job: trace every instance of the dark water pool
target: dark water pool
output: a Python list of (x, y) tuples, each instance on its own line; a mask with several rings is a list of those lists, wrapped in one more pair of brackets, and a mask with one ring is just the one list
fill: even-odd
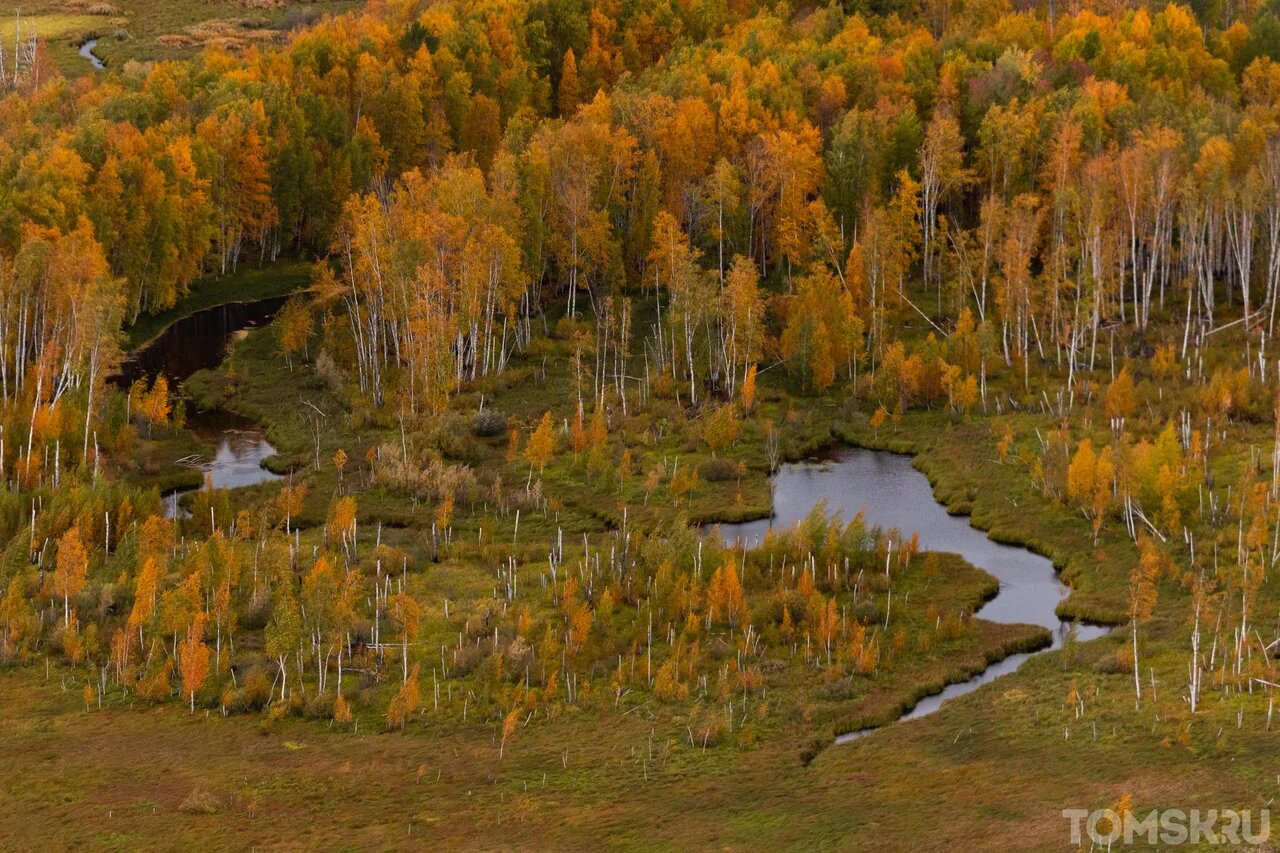
[[(167, 377), (172, 388), (199, 370), (217, 367), (226, 357), (229, 344), (236, 333), (270, 322), (284, 302), (282, 297), (257, 302), (222, 306), (199, 312), (176, 322), (124, 363), (115, 381), (124, 387), (139, 378), (151, 379), (162, 372)], [(185, 425), (202, 439), (215, 447), (214, 456), (194, 461), (217, 488), (233, 488), (280, 479), (262, 466), (263, 461), (278, 452), (267, 440), (264, 430), (254, 422), (224, 410), (200, 411), (188, 409)], [(172, 515), (179, 512), (178, 491), (165, 494), (167, 511)]]
[(117, 382), (126, 385), (141, 377), (151, 378), (162, 372), (169, 380), (172, 387), (198, 371), (218, 366), (226, 357), (229, 342), (236, 332), (269, 323), (285, 302), (284, 298), (273, 298), (256, 302), (225, 305), (198, 312), (173, 323), (163, 333), (130, 356), (121, 366)]

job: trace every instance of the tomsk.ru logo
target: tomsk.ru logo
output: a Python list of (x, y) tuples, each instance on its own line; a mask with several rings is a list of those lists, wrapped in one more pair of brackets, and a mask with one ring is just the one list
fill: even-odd
[(1080, 845), (1086, 836), (1094, 844), (1110, 848), (1118, 844), (1128, 845), (1136, 843), (1171, 845), (1263, 844), (1270, 838), (1269, 810), (1261, 809), (1256, 816), (1249, 810), (1209, 810), (1153, 809), (1141, 817), (1125, 808), (1122, 815), (1112, 808), (1094, 809), (1063, 809), (1062, 816), (1070, 821), (1070, 844)]

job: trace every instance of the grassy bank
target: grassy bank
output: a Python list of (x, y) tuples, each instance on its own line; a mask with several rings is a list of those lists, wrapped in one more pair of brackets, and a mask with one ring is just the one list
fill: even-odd
[[(1276, 792), (1269, 756), (1274, 740), (1257, 719), (1226, 732), (1215, 746), (1212, 731), (1187, 746), (1166, 746), (1149, 732), (1155, 719), (1134, 720), (1124, 676), (1099, 672), (1100, 653), (1081, 649), (1036, 657), (1017, 673), (953, 702), (937, 713), (822, 752), (806, 768), (798, 759), (794, 741), (783, 734), (744, 749), (689, 747), (680, 720), (645, 714), (578, 714), (521, 728), (500, 759), (495, 728), (426, 719), (405, 733), (381, 733), (376, 720), (363, 720), (358, 734), (299, 719), (265, 720), (127, 703), (86, 707), (65, 670), (0, 672), (0, 722), (7, 734), (0, 769), (21, 782), (5, 789), (10, 807), (0, 813), (0, 833), (20, 850), (50, 836), (85, 849), (157, 849), (187, 846), (272, 849), (301, 844), (325, 849), (341, 838), (359, 847), (414, 850), (424, 843), (455, 849), (688, 849), (690, 845), (726, 849), (1062, 849), (1068, 838), (1063, 807), (1104, 808), (1129, 791), (1140, 807), (1259, 807)], [(1083, 717), (1065, 701), (1070, 683), (1086, 695)], [(787, 726), (802, 726), (800, 711), (778, 709)]]

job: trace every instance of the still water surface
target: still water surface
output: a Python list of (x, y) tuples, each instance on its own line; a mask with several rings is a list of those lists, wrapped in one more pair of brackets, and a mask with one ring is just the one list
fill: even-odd
[[(151, 379), (162, 372), (173, 387), (199, 370), (217, 367), (225, 359), (230, 341), (238, 332), (270, 322), (283, 303), (282, 297), (251, 303), (225, 305), (199, 312), (176, 322), (122, 365), (117, 381), (126, 386), (138, 378)], [(187, 410), (186, 427), (215, 448), (214, 456), (196, 462), (216, 488), (233, 488), (280, 479), (261, 465), (263, 461), (278, 451), (267, 441), (264, 430), (255, 423), (225, 410), (201, 411)], [(167, 512), (172, 516), (181, 512), (178, 502), (180, 491), (165, 494)]]
[[(999, 579), (1000, 593), (978, 610), (982, 618), (995, 622), (1036, 624), (1052, 631), (1052, 648), (1059, 648), (1072, 629), (1080, 641), (1107, 634), (1109, 627), (1066, 622), (1058, 618), (1054, 609), (1070, 591), (1059, 579), (1051, 561), (1024, 548), (997, 543), (969, 524), (968, 517), (951, 515), (935, 500), (929, 480), (912, 466), (909, 456), (857, 448), (844, 448), (827, 461), (784, 464), (773, 478), (774, 518), (719, 526), (723, 538), (754, 544), (772, 526), (789, 527), (808, 516), (817, 503), (825, 502), (828, 510), (849, 520), (861, 509), (868, 525), (900, 529), (906, 537), (918, 532), (922, 549), (956, 553)], [(950, 685), (940, 693), (922, 700), (903, 720), (930, 714), (949, 698), (963, 694), (1017, 668), (1034, 653), (1012, 655), (969, 681)], [(839, 737), (838, 742), (852, 740), (866, 732), (857, 732)]]

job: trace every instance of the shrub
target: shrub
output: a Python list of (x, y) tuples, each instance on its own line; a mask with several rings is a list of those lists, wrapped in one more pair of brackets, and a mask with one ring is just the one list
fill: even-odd
[(328, 719), (334, 716), (335, 695), (326, 691), (310, 697), (304, 708), (304, 716), (313, 719)]
[(343, 371), (338, 365), (331, 353), (327, 349), (321, 351), (316, 357), (313, 368), (316, 375), (324, 380), (330, 388), (336, 392), (341, 391), (345, 383), (345, 376)]
[(507, 429), (508, 419), (505, 413), (492, 409), (477, 413), (471, 420), (471, 431), (473, 435), (483, 438), (490, 438), (504, 435)]
[(230, 707), (231, 711), (237, 713), (259, 710), (266, 705), (269, 700), (272, 689), (272, 684), (264, 670), (260, 667), (254, 667), (243, 681), (243, 686), (233, 692)]
[(215, 814), (221, 806), (221, 802), (209, 791), (201, 789), (196, 789), (189, 793), (177, 809), (184, 814), (201, 814), (208, 815)]
[(460, 678), (468, 676), (480, 666), (487, 658), (489, 653), (488, 649), (482, 649), (479, 645), (471, 644), (465, 644), (460, 648), (454, 651), (450, 674), (455, 677)]
[(718, 482), (733, 480), (740, 476), (742, 472), (742, 466), (736, 461), (721, 457), (706, 460), (698, 466), (698, 473), (700, 478), (707, 481)]
[(468, 426), (461, 416), (453, 413), (446, 413), (437, 419), (431, 432), (432, 441), (444, 457), (466, 462), (478, 461), (483, 455), (481, 448), (475, 441)]
[(695, 748), (708, 748), (718, 746), (726, 735), (724, 712), (717, 708), (703, 708), (694, 708), (690, 716), (687, 733), (690, 737)]
[(834, 742), (834, 738), (827, 736), (815, 736), (801, 747), (799, 757), (802, 765), (807, 767), (824, 750)]
[(272, 601), (269, 596), (263, 595), (247, 604), (241, 614), (240, 622), (243, 627), (252, 630), (260, 630), (266, 627), (270, 619), (273, 608)]
[(876, 624), (883, 620), (883, 607), (872, 601), (864, 600), (855, 605), (850, 612), (850, 616), (861, 624), (866, 625)]
[(819, 690), (819, 694), (824, 700), (833, 701), (849, 701), (858, 697), (861, 691), (855, 686), (853, 678), (847, 676), (823, 685)]

